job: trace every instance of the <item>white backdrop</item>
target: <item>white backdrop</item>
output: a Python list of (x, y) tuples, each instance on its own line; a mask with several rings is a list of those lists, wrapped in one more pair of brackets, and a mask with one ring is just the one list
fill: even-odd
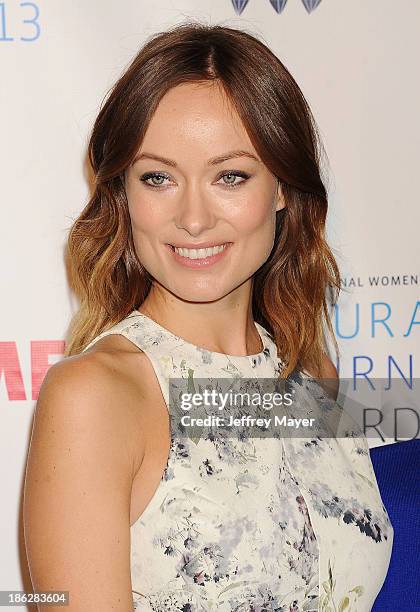
[[(342, 357), (339, 368), (341, 378), (363, 371), (374, 377), (419, 377), (418, 346), (420, 315), (418, 238), (419, 218), (418, 191), (420, 132), (418, 117), (420, 90), (418, 66), (420, 3), (383, 0), (290, 0), (286, 1), (174, 0), (159, 2), (140, 0), (38, 0), (34, 2), (5, 1), (0, 3), (1, 131), (1, 188), (2, 215), (0, 253), (3, 263), (0, 333), (1, 473), (3, 490), (0, 527), (0, 590), (31, 588), (27, 580), (21, 530), (21, 498), (26, 454), (37, 393), (48, 366), (62, 357), (64, 335), (76, 304), (68, 290), (63, 253), (68, 228), (88, 200), (85, 161), (87, 137), (104, 95), (149, 35), (189, 18), (250, 30), (263, 39), (291, 71), (304, 92), (318, 122), (331, 166), (330, 209), (327, 234), (350, 292), (342, 294), (334, 322)], [(368, 439), (372, 447), (382, 440)]]

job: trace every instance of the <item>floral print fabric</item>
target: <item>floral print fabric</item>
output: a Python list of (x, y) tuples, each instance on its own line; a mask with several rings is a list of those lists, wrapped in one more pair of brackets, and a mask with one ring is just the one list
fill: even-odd
[[(369, 612), (386, 576), (393, 544), (393, 528), (381, 498), (370, 458), (367, 441), (350, 418), (343, 419), (343, 431), (336, 437), (226, 438), (215, 436), (194, 441), (186, 437), (180, 438), (171, 426), (171, 444), (167, 464), (158, 487), (144, 512), (131, 528), (131, 571), (134, 612), (279, 612), (324, 611)], [(121, 333), (147, 354), (152, 364), (168, 407), (169, 378), (275, 378), (281, 365), (273, 338), (260, 324), (255, 324), (265, 347), (261, 353), (251, 356), (232, 356), (209, 351), (191, 344), (135, 310), (121, 322), (97, 336), (86, 348), (106, 334)], [(311, 378), (301, 373), (293, 378), (300, 415), (310, 415), (312, 404), (320, 401), (304, 383)]]

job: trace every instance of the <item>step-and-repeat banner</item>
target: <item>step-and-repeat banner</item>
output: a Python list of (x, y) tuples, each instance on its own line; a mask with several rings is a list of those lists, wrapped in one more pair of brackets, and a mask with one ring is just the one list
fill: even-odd
[[(175, 0), (169, 2), (80, 0), (37, 0), (33, 2), (0, 1), (1, 146), (0, 153), (2, 214), (0, 252), (2, 262), (0, 336), (1, 471), (2, 499), (0, 527), (2, 548), (0, 589), (28, 587), (27, 577), (22, 576), (21, 498), (25, 464), (35, 404), (47, 368), (63, 356), (64, 338), (72, 313), (78, 307), (68, 287), (64, 254), (66, 236), (71, 223), (87, 202), (89, 192), (86, 147), (89, 132), (105, 94), (149, 35), (190, 18), (254, 31), (279, 57), (297, 80), (315, 115), (329, 160), (330, 210), (326, 232), (345, 281), (339, 302), (331, 314), (342, 357), (337, 364), (341, 378), (383, 381), (374, 401), (392, 413), (397, 408), (407, 410), (412, 400), (410, 393), (420, 370), (419, 334), (420, 312), (418, 239), (419, 215), (418, 192), (420, 133), (418, 118), (420, 87), (418, 72), (420, 3), (377, 0)], [(416, 412), (398, 411), (394, 429), (368, 436), (370, 447), (419, 436)], [(392, 394), (392, 381), (399, 381), (399, 391)]]

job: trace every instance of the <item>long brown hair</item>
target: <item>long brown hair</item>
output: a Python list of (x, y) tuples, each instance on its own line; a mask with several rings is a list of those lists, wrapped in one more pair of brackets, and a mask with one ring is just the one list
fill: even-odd
[(312, 113), (301, 90), (287, 69), (262, 41), (246, 31), (188, 21), (152, 36), (141, 49), (107, 95), (94, 124), (88, 146), (88, 155), (94, 176), (93, 195), (70, 229), (67, 245), (71, 284), (81, 304), (70, 325), (70, 340), (66, 347), (66, 356), (79, 353), (96, 335), (123, 319), (146, 298), (153, 280), (138, 260), (134, 247), (123, 176), (138, 150), (152, 116), (160, 100), (170, 88), (185, 82), (216, 81), (220, 83), (240, 117), (256, 150), (267, 167), (278, 179), (285, 201), (285, 208), (277, 212), (275, 242), (269, 258), (253, 276), (253, 317), (271, 333), (278, 348), (278, 354), (285, 365), (281, 377), (287, 377), (295, 368), (307, 370), (315, 376), (321, 376), (321, 367), (326, 349), (325, 323), (338, 349), (329, 314), (327, 296), (334, 306), (338, 298), (341, 282), (337, 264), (325, 238), (325, 224), (328, 205), (327, 191), (321, 176), (321, 163), (326, 157)]

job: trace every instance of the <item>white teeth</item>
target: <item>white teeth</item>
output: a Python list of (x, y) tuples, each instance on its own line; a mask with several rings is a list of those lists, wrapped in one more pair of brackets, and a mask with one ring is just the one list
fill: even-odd
[(174, 247), (175, 252), (179, 254), (184, 257), (192, 259), (200, 259), (208, 257), (219, 253), (225, 249), (227, 245), (227, 242), (226, 244), (214, 247), (207, 248), (203, 249), (192, 249), (180, 248)]

